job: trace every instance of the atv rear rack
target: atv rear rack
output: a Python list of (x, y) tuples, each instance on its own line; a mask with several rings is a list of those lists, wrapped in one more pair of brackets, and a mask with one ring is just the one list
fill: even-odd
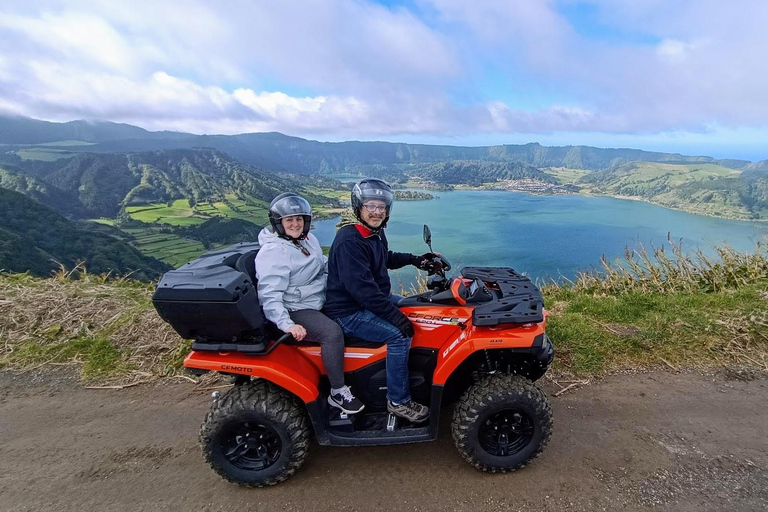
[(513, 324), (536, 323), (544, 321), (544, 302), (539, 288), (527, 277), (518, 273), (514, 269), (507, 267), (464, 267), (461, 271), (461, 275), (468, 279), (480, 279), (493, 294), (493, 300), (476, 304), (473, 311), (473, 324), (477, 326), (497, 326), (503, 324)]

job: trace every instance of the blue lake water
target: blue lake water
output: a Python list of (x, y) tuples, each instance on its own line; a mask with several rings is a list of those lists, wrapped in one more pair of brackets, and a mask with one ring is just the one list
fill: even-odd
[[(699, 248), (712, 255), (714, 246), (726, 243), (737, 250), (754, 251), (755, 243), (768, 237), (768, 223), (732, 221), (701, 216), (666, 209), (641, 202), (602, 197), (587, 197), (572, 195), (534, 196), (523, 193), (498, 191), (448, 191), (431, 193), (438, 199), (427, 201), (396, 201), (387, 232), (391, 250), (421, 254), (428, 249), (422, 239), (423, 224), (428, 224), (432, 232), (434, 250), (443, 253), (457, 269), (465, 265), (490, 266), (510, 266), (534, 278), (559, 277), (573, 278), (577, 272), (599, 266), (601, 254), (612, 260), (623, 255), (625, 249), (666, 245), (668, 232), (677, 241), (682, 240), (684, 251)], [(323, 246), (331, 244), (338, 219), (317, 221), (314, 232)], [(408, 286), (416, 272), (410, 267), (397, 272), (397, 277)]]

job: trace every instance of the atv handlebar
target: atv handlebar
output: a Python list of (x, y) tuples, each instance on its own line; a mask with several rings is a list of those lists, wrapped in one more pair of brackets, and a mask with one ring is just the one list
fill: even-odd
[(429, 276), (437, 274), (444, 277), (445, 271), (449, 271), (451, 269), (451, 265), (447, 259), (441, 255), (435, 255), (432, 259), (427, 261), (422, 267), (423, 269), (427, 271), (428, 275)]

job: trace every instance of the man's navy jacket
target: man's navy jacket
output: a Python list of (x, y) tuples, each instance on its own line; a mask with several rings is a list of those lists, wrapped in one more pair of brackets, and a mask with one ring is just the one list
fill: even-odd
[(403, 315), (390, 300), (391, 284), (387, 269), (397, 269), (409, 264), (413, 264), (418, 258), (412, 254), (389, 251), (386, 237), (383, 230), (379, 230), (378, 234), (359, 224), (342, 227), (337, 233), (330, 250), (328, 265), (328, 276), (326, 298), (324, 309), (325, 314), (333, 319), (347, 316), (363, 309), (367, 310), (393, 324)]

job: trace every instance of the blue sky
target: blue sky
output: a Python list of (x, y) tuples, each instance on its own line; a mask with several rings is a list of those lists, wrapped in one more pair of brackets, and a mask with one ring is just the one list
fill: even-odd
[(0, 112), (57, 121), (99, 119), (135, 124), (152, 130), (167, 129), (201, 133), (272, 131), (321, 140), (380, 140), (465, 145), (537, 142), (548, 145), (585, 144), (606, 147), (626, 147), (757, 160), (768, 159), (768, 67), (763, 63), (768, 49), (768, 2), (753, 0), (718, 1), (710, 0), (406, 0), (395, 1), (347, 0), (300, 1), (222, 0), (113, 1), (101, 0), (5, 0), (0, 7)]

